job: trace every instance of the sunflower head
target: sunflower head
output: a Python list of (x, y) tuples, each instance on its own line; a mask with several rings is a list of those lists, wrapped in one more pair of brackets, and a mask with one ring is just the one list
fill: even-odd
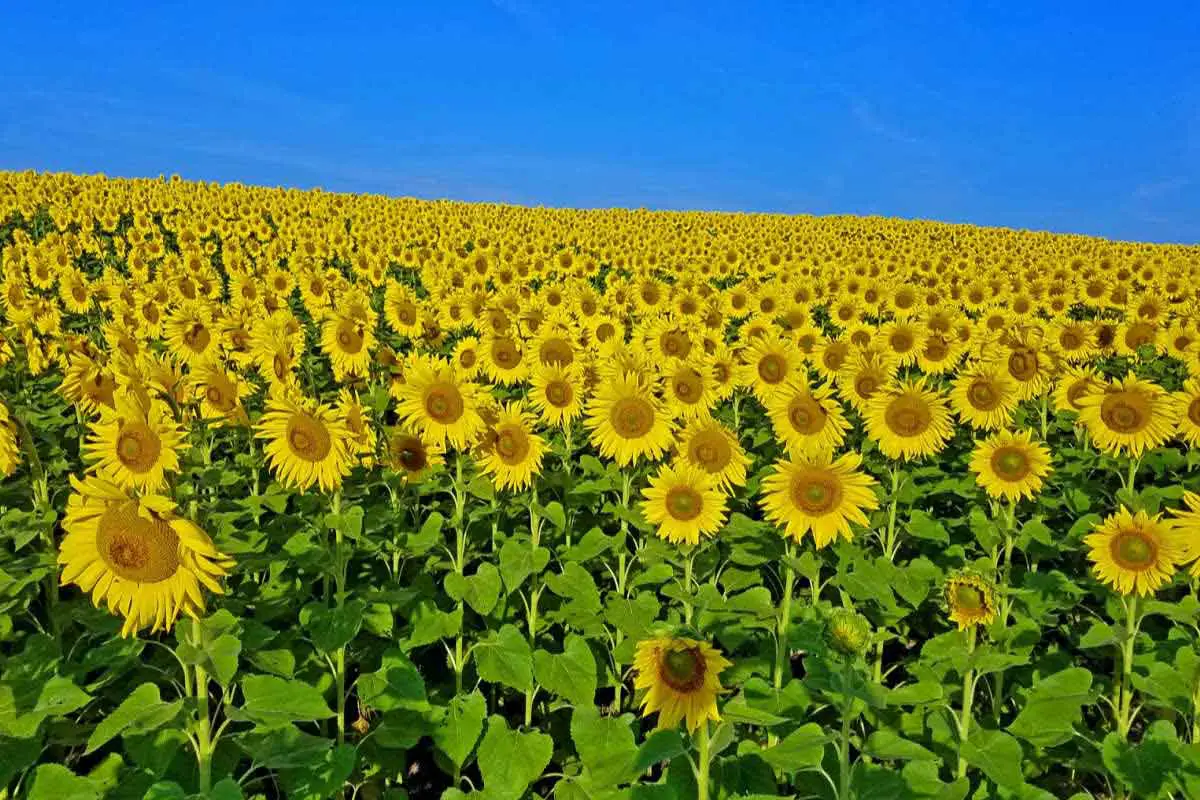
[(717, 696), (723, 691), (718, 675), (731, 664), (720, 652), (707, 642), (683, 637), (660, 637), (638, 642), (634, 662), (634, 689), (645, 692), (640, 703), (645, 716), (658, 712), (658, 729), (673, 729), (683, 720), (689, 732), (693, 732), (708, 720), (716, 721), (720, 719), (716, 703)]
[(949, 610), (950, 617), (962, 631), (974, 625), (988, 625), (995, 619), (997, 606), (995, 589), (986, 579), (972, 571), (964, 570), (951, 575), (947, 579), (943, 588), (943, 596)]
[(1088, 556), (1099, 579), (1122, 594), (1149, 595), (1170, 581), (1178, 564), (1186, 561), (1188, 548), (1177, 527), (1161, 519), (1161, 515), (1150, 516), (1144, 511), (1131, 512), (1123, 506), (1118, 511), (1099, 524), (1084, 540), (1089, 547)]
[(858, 656), (864, 653), (870, 645), (872, 634), (871, 627), (867, 619), (852, 609), (848, 608), (837, 608), (831, 612), (826, 622), (826, 634), (829, 644), (837, 651), (848, 656)]

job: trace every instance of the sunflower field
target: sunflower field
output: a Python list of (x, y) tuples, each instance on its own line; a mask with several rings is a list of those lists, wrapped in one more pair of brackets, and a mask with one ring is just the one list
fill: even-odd
[(555, 210), (69, 174), (0, 173), (0, 799), (213, 798), (566, 800), (1200, 798), (1200, 261), (1200, 248), (875, 218)]

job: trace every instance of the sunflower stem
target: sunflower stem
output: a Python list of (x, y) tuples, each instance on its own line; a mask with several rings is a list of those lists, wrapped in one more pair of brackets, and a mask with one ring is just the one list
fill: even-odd
[(1041, 437), (1043, 441), (1048, 441), (1048, 422), (1049, 400), (1049, 393), (1046, 391), (1042, 393), (1040, 400), (1040, 427)]
[(1125, 480), (1125, 489), (1131, 496), (1134, 494), (1136, 477), (1140, 464), (1140, 458), (1130, 457), (1129, 460), (1127, 476)]
[[(967, 763), (962, 753), (963, 744), (969, 739), (975, 686), (975, 671), (973, 666), (969, 666), (963, 677), (962, 706), (958, 722), (959, 746), (959, 752), (956, 775), (959, 779), (966, 775)], [(974, 653), (977, 639), (977, 626), (971, 625), (967, 632), (967, 651), (969, 664)]]
[(775, 662), (773, 680), (774, 689), (779, 690), (783, 687), (784, 672), (790, 672), (788, 635), (790, 630), (792, 597), (796, 580), (795, 572), (791, 564), (794, 556), (794, 543), (789, 539), (786, 544), (786, 558), (784, 572), (780, 613), (777, 625)]
[[(463, 455), (461, 451), (455, 458), (455, 475), (453, 487), (453, 496), (455, 507), (456, 552), (453, 567), (457, 575), (463, 577), (466, 545), (465, 532), (465, 496), (463, 482)], [(455, 638), (454, 663), (456, 695), (461, 695), (463, 690), (464, 652), (464, 640), (460, 624), (459, 632)], [(460, 621), (464, 612), (464, 600), (458, 600), (457, 609)]]
[(694, 560), (696, 551), (696, 547), (689, 547), (684, 559), (684, 565), (683, 586), (685, 598), (683, 601), (684, 623), (690, 626), (693, 616), (693, 605), (691, 601), (691, 594)]
[[(617, 573), (615, 577), (616, 588), (619, 595), (624, 598), (626, 589), (626, 575), (628, 536), (629, 523), (623, 517), (620, 524), (621, 536), (621, 542), (618, 560)], [(622, 473), (622, 508), (629, 510), (632, 479), (631, 474), (627, 471)], [(621, 707), (623, 682), (618, 668), (614, 684), (614, 711), (619, 712)], [(616, 647), (623, 643), (623, 632), (618, 628), (614, 633)]]
[[(838, 800), (849, 800), (850, 796), (851, 774), (851, 768), (849, 751), (851, 728), (853, 717), (853, 698), (848, 696), (842, 710), (842, 721), (838, 752), (839, 768), (839, 777)], [(843, 683), (847, 686), (851, 685), (853, 662), (846, 658), (843, 667)]]
[(900, 483), (900, 475), (898, 470), (891, 468), (891, 488), (887, 527), (884, 540), (884, 554), (890, 561), (894, 561), (895, 554), (898, 549), (896, 541), (896, 522), (898, 506), (898, 491)]
[(1123, 738), (1127, 738), (1133, 719), (1132, 708), (1133, 690), (1131, 680), (1136, 639), (1140, 625), (1140, 598), (1136, 595), (1129, 599), (1122, 597), (1122, 604), (1125, 611), (1126, 621), (1125, 634), (1120, 646), (1120, 674), (1114, 699), (1117, 701), (1114, 706), (1117, 713), (1117, 724), (1118, 732)]
[[(207, 797), (211, 789), (211, 758), (214, 748), (214, 743), (212, 737), (208, 690), (208, 676), (206, 671), (201, 665), (194, 665), (195, 678), (192, 686), (197, 706), (193, 744), (197, 761), (199, 790), (200, 794)], [(190, 645), (198, 649), (203, 648), (203, 639), (198, 620), (192, 619), (189, 628)]]
[(707, 800), (709, 795), (710, 755), (710, 745), (709, 722), (706, 718), (699, 727), (697, 736), (698, 758), (696, 776), (698, 800)]

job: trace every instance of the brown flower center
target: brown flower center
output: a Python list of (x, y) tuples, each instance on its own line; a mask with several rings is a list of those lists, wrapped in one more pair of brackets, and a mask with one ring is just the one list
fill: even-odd
[(786, 376), (787, 367), (786, 360), (778, 354), (768, 353), (758, 360), (757, 371), (761, 380), (768, 384), (777, 384), (783, 381)]
[(636, 439), (647, 435), (653, 428), (655, 417), (654, 407), (646, 400), (639, 397), (620, 398), (614, 403), (610, 412), (610, 421), (617, 435), (625, 439)]
[(1141, 346), (1151, 344), (1155, 338), (1155, 328), (1152, 324), (1145, 322), (1138, 322), (1129, 327), (1125, 334), (1125, 344), (1131, 349), (1135, 350)]
[(1120, 568), (1132, 571), (1143, 571), (1154, 565), (1157, 561), (1158, 549), (1157, 541), (1147, 532), (1135, 529), (1120, 531), (1110, 542), (1110, 554)]
[(141, 420), (128, 421), (120, 427), (116, 443), (116, 450), (118, 459), (126, 469), (138, 474), (148, 472), (157, 462), (162, 449), (158, 434), (147, 424)]
[(703, 431), (692, 438), (688, 445), (689, 460), (693, 463), (698, 465), (710, 473), (717, 473), (724, 469), (732, 457), (732, 451), (726, 438), (716, 431)]
[(291, 453), (298, 458), (311, 462), (321, 462), (332, 450), (332, 440), (328, 431), (324, 424), (305, 412), (296, 412), (290, 416), (286, 429), (286, 437)]
[(906, 437), (914, 437), (919, 436), (929, 429), (932, 423), (932, 414), (927, 404), (920, 398), (907, 395), (901, 395), (890, 402), (885, 413), (885, 422), (890, 431), (897, 436)]
[(662, 350), (666, 355), (678, 358), (686, 358), (691, 350), (692, 344), (689, 337), (685, 333), (678, 331), (672, 330), (667, 331), (660, 335), (659, 340), (660, 346)]
[(426, 392), (424, 399), (424, 408), (429, 417), (439, 424), (444, 425), (451, 425), (459, 420), (465, 412), (465, 405), (461, 394), (456, 386), (447, 382), (434, 383)]
[(1151, 408), (1148, 399), (1140, 393), (1121, 390), (1106, 395), (1101, 403), (1100, 416), (1106, 427), (1115, 432), (1123, 434), (1134, 434), (1147, 427), (1151, 418)]
[(350, 355), (355, 355), (361, 351), (364, 343), (364, 338), (355, 323), (349, 320), (344, 320), (337, 326), (336, 338), (338, 345), (343, 352)]
[(574, 396), (574, 392), (571, 386), (567, 381), (559, 380), (554, 380), (547, 384), (545, 390), (545, 395), (546, 399), (549, 403), (557, 408), (565, 408), (571, 404)]
[(686, 694), (696, 691), (703, 685), (706, 671), (706, 662), (699, 648), (691, 647), (684, 649), (670, 649), (660, 655), (659, 676), (673, 691)]
[(391, 448), (396, 461), (405, 471), (413, 473), (419, 472), (427, 466), (428, 458), (424, 444), (420, 438), (407, 434), (399, 434), (392, 439)]
[(506, 425), (497, 431), (494, 446), (494, 451), (504, 463), (510, 466), (515, 466), (525, 462), (531, 450), (529, 438), (520, 427), (513, 425)]
[(1039, 365), (1038, 356), (1036, 352), (1028, 348), (1021, 347), (1013, 350), (1010, 354), (1006, 364), (1009, 374), (1017, 380), (1023, 382), (1029, 381), (1037, 376)]
[(539, 349), (539, 356), (541, 363), (565, 366), (571, 364), (574, 360), (574, 350), (568, 341), (559, 337), (553, 337), (545, 340)]
[(521, 363), (521, 354), (516, 344), (512, 339), (505, 337), (495, 339), (491, 346), (491, 353), (494, 363), (503, 369), (512, 369)]
[(676, 373), (672, 380), (672, 390), (676, 399), (686, 404), (693, 404), (700, 401), (703, 391), (703, 380), (701, 374), (690, 366)]
[(140, 583), (155, 583), (171, 578), (179, 568), (179, 538), (169, 524), (157, 518), (147, 519), (139, 515), (137, 501), (112, 503), (100, 518), (97, 526), (96, 541), (97, 550), (105, 564), (121, 578)]
[(665, 499), (666, 508), (671, 517), (679, 521), (690, 521), (699, 516), (702, 510), (703, 498), (695, 489), (685, 486), (676, 486), (669, 490)]
[(827, 416), (826, 410), (810, 395), (806, 393), (797, 396), (790, 401), (787, 411), (787, 419), (794, 430), (801, 435), (810, 436), (819, 432), (825, 427)]
[(465, 369), (471, 369), (477, 361), (477, 354), (474, 349), (468, 347), (460, 352), (458, 358), (459, 365)]
[(616, 331), (615, 326), (608, 322), (604, 322), (596, 327), (595, 334), (597, 341), (604, 342), (613, 337)]
[(970, 384), (967, 391), (967, 398), (972, 407), (981, 411), (990, 411), (1000, 407), (1002, 399), (1001, 394), (990, 380), (983, 378), (975, 381)]
[(810, 516), (821, 516), (832, 512), (840, 506), (843, 494), (841, 485), (834, 475), (827, 472), (814, 470), (800, 473), (793, 480), (791, 486), (791, 496), (795, 506)]
[(197, 353), (201, 353), (205, 351), (211, 340), (211, 335), (206, 326), (198, 322), (194, 322), (183, 336), (183, 341), (186, 346)]
[(1012, 482), (1020, 481), (1027, 477), (1032, 471), (1032, 466), (1027, 454), (1020, 447), (1010, 446), (1004, 446), (996, 449), (993, 453), (990, 461), (993, 471), (1004, 480)]

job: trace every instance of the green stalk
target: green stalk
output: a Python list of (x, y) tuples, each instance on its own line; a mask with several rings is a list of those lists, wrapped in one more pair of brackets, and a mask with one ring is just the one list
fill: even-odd
[(1115, 695), (1118, 733), (1126, 739), (1132, 723), (1132, 706), (1133, 690), (1131, 680), (1136, 639), (1140, 623), (1140, 598), (1135, 595), (1130, 599), (1122, 598), (1122, 603), (1126, 613), (1126, 622), (1125, 635), (1120, 647), (1120, 675)]
[(710, 772), (710, 745), (709, 722), (706, 718), (702, 723), (699, 729), (697, 738), (698, 752), (698, 761), (696, 773), (696, 779), (698, 792), (697, 796), (698, 800), (707, 800), (709, 796)]
[(784, 673), (790, 670), (788, 637), (791, 619), (791, 606), (796, 578), (791, 562), (794, 555), (794, 543), (789, 539), (786, 545), (786, 558), (784, 574), (782, 599), (779, 618), (777, 623), (775, 664), (773, 680), (774, 689), (778, 690), (782, 688)]
[(684, 620), (685, 624), (690, 625), (693, 617), (693, 606), (690, 599), (693, 573), (693, 564), (695, 556), (696, 546), (689, 547), (684, 560), (684, 567), (683, 586), (686, 597), (689, 598), (683, 601), (684, 613)]
[[(458, 453), (455, 459), (456, 472), (453, 487), (453, 496), (455, 507), (456, 550), (453, 567), (459, 576), (463, 576), (465, 565), (465, 500), (463, 482), (463, 453)], [(454, 660), (456, 695), (461, 695), (463, 690), (464, 652), (464, 642), (461, 625), (455, 641)], [(460, 620), (464, 612), (464, 601), (458, 600), (457, 607)]]
[[(628, 521), (623, 518), (620, 525), (621, 533), (621, 549), (618, 556), (618, 563), (616, 581), (617, 592), (621, 597), (625, 597), (626, 585), (626, 552), (628, 545)], [(629, 473), (624, 471), (622, 489), (622, 507), (628, 510), (630, 503), (630, 496), (632, 488), (632, 479)], [(614, 710), (619, 712), (621, 707), (623, 681), (618, 673), (614, 687)], [(618, 629), (614, 631), (615, 646), (619, 647), (623, 640), (623, 632)]]
[[(345, 683), (346, 672), (345, 665), (346, 647), (342, 646), (335, 651), (336, 706), (337, 710), (336, 727), (338, 745), (345, 744), (345, 702), (346, 698)], [(336, 608), (340, 610), (344, 604), (347, 566), (343, 551), (343, 534), (341, 524), (336, 524), (335, 529), (335, 576), (336, 586), (334, 599)], [(336, 515), (340, 513), (341, 499), (340, 492), (335, 492), (331, 501), (332, 512)]]
[[(973, 666), (967, 669), (963, 677), (962, 706), (958, 722), (959, 744), (959, 753), (956, 777), (961, 778), (966, 775), (967, 767), (966, 759), (962, 755), (962, 747), (969, 737), (976, 676)], [(975, 651), (977, 632), (976, 626), (972, 625), (967, 632), (968, 661)]]
[[(211, 789), (212, 768), (211, 759), (214, 748), (214, 744), (211, 733), (211, 725), (208, 690), (208, 675), (201, 665), (194, 665), (195, 677), (193, 686), (197, 709), (193, 741), (198, 769), (199, 790), (200, 794), (207, 797)], [(202, 636), (198, 621), (193, 619), (190, 625), (190, 644), (198, 649), (203, 647)]]
[[(538, 583), (538, 576), (535, 574), (530, 577), (531, 584), (529, 601), (527, 605), (527, 616), (528, 638), (531, 651), (536, 648), (536, 637), (538, 622), (538, 606), (540, 598), (541, 589)], [(535, 554), (540, 544), (541, 520), (536, 510), (537, 502), (536, 485), (532, 490), (532, 501), (530, 505), (531, 552)], [(525, 711), (525, 724), (528, 728), (532, 724), (532, 715), (534, 702), (538, 686), (534, 683), (526, 694)]]
[[(848, 697), (842, 709), (842, 716), (841, 733), (838, 752), (839, 768), (839, 779), (838, 800), (850, 800), (851, 772), (849, 750), (852, 721), (853, 699)], [(853, 668), (853, 662), (847, 658), (843, 666), (844, 685), (849, 686)]]

